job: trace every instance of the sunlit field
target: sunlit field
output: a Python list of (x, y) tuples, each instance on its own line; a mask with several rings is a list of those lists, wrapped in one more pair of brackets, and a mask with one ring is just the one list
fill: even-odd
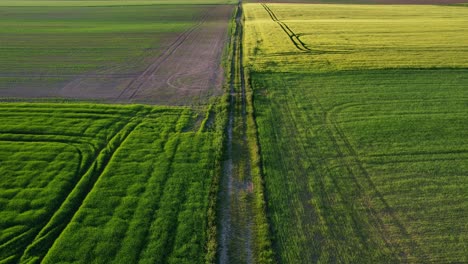
[(468, 157), (468, 110), (467, 106), (468, 60), (468, 9), (461, 7), (435, 6), (369, 6), (349, 5), (245, 4), (246, 32), (245, 45), (247, 50), (257, 123), (265, 174), (265, 181), (275, 249), (282, 263), (393, 263), (397, 262), (428, 263), (466, 262), (467, 221)]
[(1, 123), (0, 128), (0, 159), (1, 163), (0, 204), (2, 209), (0, 215), (1, 242), (0, 257), (4, 263), (31, 262), (57, 263), (61, 261), (86, 263), (96, 261), (109, 263), (115, 261), (133, 263), (139, 261), (177, 263), (203, 262), (207, 253), (208, 237), (208, 211), (211, 186), (216, 172), (215, 168), (220, 155), (222, 137), (214, 122), (207, 124), (207, 120), (198, 120), (201, 114), (185, 108), (152, 107), (139, 105), (125, 106), (113, 106), (86, 104), (43, 104), (3, 103), (0, 108)]

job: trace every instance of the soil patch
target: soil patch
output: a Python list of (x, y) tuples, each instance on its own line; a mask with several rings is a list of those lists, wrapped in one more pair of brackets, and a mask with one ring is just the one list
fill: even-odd
[(154, 36), (158, 44), (153, 48), (142, 51), (141, 56), (126, 59), (125, 63), (120, 63), (82, 74), (64, 74), (58, 68), (57, 73), (38, 74), (34, 73), (18, 73), (0, 72), (0, 96), (4, 97), (25, 98), (64, 98), (123, 103), (132, 102), (171, 105), (183, 105), (204, 104), (211, 96), (222, 94), (223, 71), (221, 67), (221, 58), (228, 35), (228, 27), (234, 6), (230, 5), (208, 5), (199, 7), (201, 12), (185, 20), (193, 22), (193, 26), (180, 33), (173, 33), (167, 32)]

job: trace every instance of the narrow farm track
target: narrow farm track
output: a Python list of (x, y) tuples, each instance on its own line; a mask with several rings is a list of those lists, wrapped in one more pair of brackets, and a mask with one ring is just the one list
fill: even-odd
[(221, 189), (222, 193), (220, 219), (220, 242), (219, 263), (254, 263), (254, 214), (253, 185), (251, 171), (251, 158), (249, 154), (247, 132), (246, 97), (246, 86), (243, 66), (242, 33), (242, 4), (240, 1), (235, 18), (235, 30), (232, 43), (232, 50), (230, 82), (230, 106), (227, 133), (227, 142), (226, 153), (227, 157), (224, 163), (224, 172)]

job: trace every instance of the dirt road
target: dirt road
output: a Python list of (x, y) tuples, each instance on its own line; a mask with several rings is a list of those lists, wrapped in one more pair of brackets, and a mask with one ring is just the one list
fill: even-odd
[(242, 29), (242, 9), (240, 3), (236, 15), (236, 27), (231, 48), (232, 55), (231, 60), (230, 91), (230, 107), (228, 124), (227, 129), (227, 136), (226, 159), (224, 163), (224, 167), (221, 190), (220, 212), (219, 263), (254, 263), (254, 247), (255, 240), (254, 223), (255, 219), (254, 188), (251, 171), (252, 167), (247, 135), (246, 96), (246, 84), (243, 70)]

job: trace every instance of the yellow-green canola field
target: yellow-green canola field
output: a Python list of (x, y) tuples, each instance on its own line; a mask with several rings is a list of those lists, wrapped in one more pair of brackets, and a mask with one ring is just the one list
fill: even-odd
[(274, 248), (280, 263), (459, 263), (467, 261), (468, 225), (468, 106), (468, 8), (458, 6), (332, 5), (276, 4), (245, 4), (245, 46), (254, 96), (255, 112), (264, 168), (264, 177)]

